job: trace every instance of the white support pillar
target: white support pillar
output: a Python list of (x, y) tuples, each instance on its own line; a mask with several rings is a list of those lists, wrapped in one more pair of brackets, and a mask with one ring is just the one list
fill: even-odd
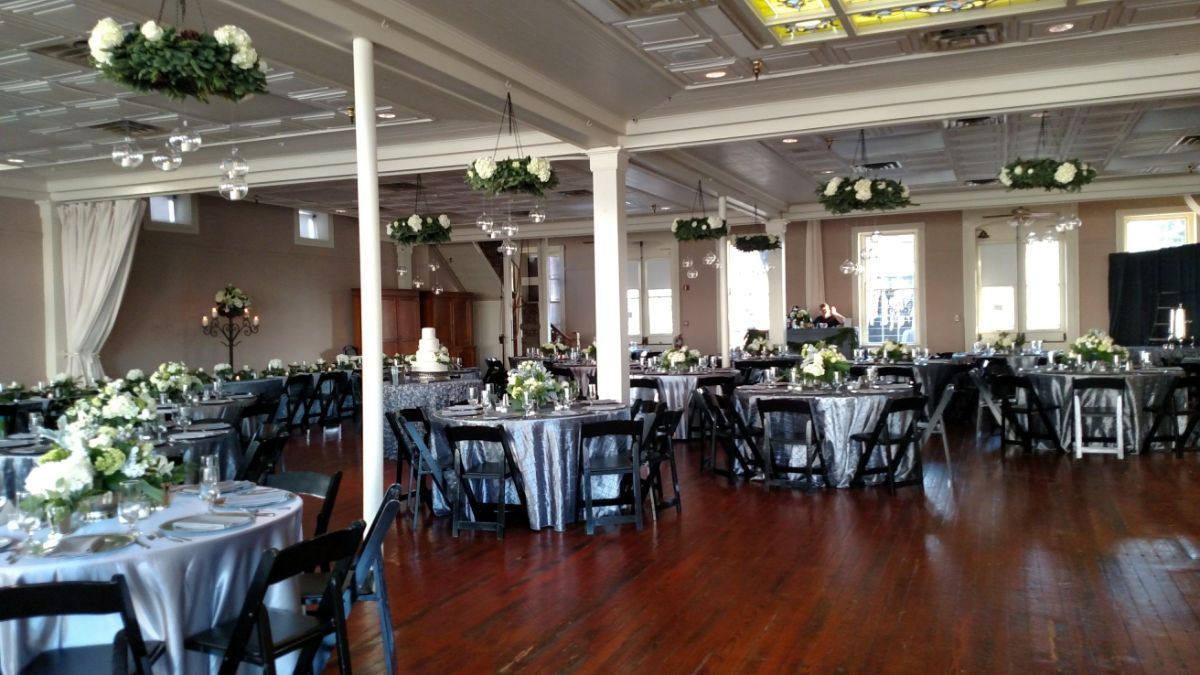
[(383, 367), (381, 286), (380, 219), (375, 114), (375, 94), (373, 45), (368, 39), (356, 37), (353, 41), (354, 84), (355, 127), (357, 178), (362, 337), (362, 497), (363, 519), (370, 522), (382, 501), (383, 493), (383, 411), (382, 391)]
[(65, 322), (61, 229), (55, 215), (53, 202), (39, 200), (38, 204), (43, 236), (42, 243), (43, 292), (44, 310), (44, 341), (46, 378), (47, 382), (56, 374), (65, 370), (66, 335)]
[(629, 402), (629, 357), (626, 346), (627, 332), (626, 270), (627, 246), (625, 203), (625, 177), (628, 160), (627, 154), (620, 146), (588, 150), (593, 178), (595, 297), (597, 363), (597, 388), (599, 397)]
[(786, 294), (786, 233), (788, 221), (783, 219), (767, 220), (765, 231), (767, 235), (777, 237), (781, 244), (780, 248), (768, 252), (768, 290), (770, 319), (769, 330), (769, 339), (774, 344), (782, 345), (786, 343), (787, 317), (789, 309)]
[[(719, 338), (719, 346), (722, 362), (725, 367), (732, 367), (730, 356), (731, 342), (729, 333), (728, 278), (728, 237), (723, 237), (717, 241), (717, 251), (719, 268), (717, 289)], [(727, 218), (727, 201), (725, 196), (719, 196), (718, 201), (718, 218), (723, 221)]]

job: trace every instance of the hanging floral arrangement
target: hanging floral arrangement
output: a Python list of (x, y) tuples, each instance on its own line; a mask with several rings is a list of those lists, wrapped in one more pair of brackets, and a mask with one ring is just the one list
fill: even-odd
[(717, 239), (726, 236), (728, 232), (725, 221), (712, 216), (701, 216), (699, 217), (677, 218), (672, 223), (672, 232), (678, 241), (689, 241)]
[(241, 28), (231, 25), (221, 26), (211, 34), (162, 26), (154, 21), (147, 21), (137, 30), (126, 33), (118, 22), (108, 17), (95, 24), (88, 41), (92, 62), (105, 78), (139, 92), (160, 93), (176, 101), (192, 97), (205, 103), (213, 95), (237, 102), (249, 94), (266, 92), (266, 80), (262, 64), (248, 34)]
[(1097, 171), (1088, 164), (1076, 159), (1060, 161), (1048, 158), (1027, 160), (1018, 159), (1004, 166), (998, 176), (999, 181), (1010, 190), (1043, 188), (1047, 191), (1058, 190), (1069, 192), (1079, 192), (1083, 186), (1089, 184), (1097, 175)]
[(514, 158), (497, 159), (485, 156), (475, 160), (467, 169), (466, 182), (471, 189), (486, 192), (493, 195), (504, 193), (525, 193), (539, 197), (543, 196), (545, 191), (554, 188), (559, 183), (549, 161), (543, 158), (529, 156)]
[(781, 249), (782, 243), (780, 237), (772, 235), (749, 235), (736, 237), (733, 242), (736, 249), (743, 252), (768, 251)]
[(892, 210), (912, 205), (909, 188), (897, 180), (856, 176), (850, 177), (839, 176), (831, 179), (818, 190), (819, 201), (830, 213), (843, 214), (859, 210)]
[(436, 216), (429, 214), (413, 214), (404, 219), (397, 218), (389, 223), (387, 227), (387, 235), (394, 241), (400, 244), (409, 246), (417, 244), (442, 244), (450, 241), (450, 219), (445, 213)]

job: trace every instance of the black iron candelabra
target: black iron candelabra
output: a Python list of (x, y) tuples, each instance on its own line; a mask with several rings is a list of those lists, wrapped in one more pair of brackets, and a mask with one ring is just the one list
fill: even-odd
[(213, 307), (209, 315), (202, 316), (202, 330), (203, 334), (220, 339), (228, 350), (228, 364), (234, 368), (234, 347), (241, 342), (241, 337), (255, 334), (259, 332), (260, 324), (259, 316), (250, 316), (247, 308), (230, 311)]

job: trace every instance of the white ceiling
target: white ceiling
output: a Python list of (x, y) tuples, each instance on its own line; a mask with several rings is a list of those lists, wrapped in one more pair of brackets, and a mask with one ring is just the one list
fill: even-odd
[[(464, 156), (492, 149), (503, 93), (512, 91), (527, 138), (565, 141), (557, 156), (582, 157), (582, 148), (626, 144), (646, 128), (669, 129), (721, 119), (754, 123), (769, 105), (804, 113), (853, 92), (863, 104), (941, 80), (955, 87), (993, 75), (1025, 75), (1050, 66), (1072, 68), (1159, 58), (1200, 66), (1196, 37), (1200, 0), (1075, 0), (999, 1), (981, 10), (950, 12), (897, 27), (853, 27), (846, 12), (899, 5), (892, 0), (828, 4), (824, 10), (850, 26), (845, 35), (782, 39), (756, 18), (752, 6), (773, 0), (523, 0), (519, 2), (416, 0), (193, 0), (186, 24), (204, 29), (232, 22), (247, 28), (269, 68), (269, 93), (232, 104), (179, 103), (114, 87), (81, 62), (46, 55), (46, 47), (72, 47), (105, 15), (133, 24), (158, 15), (155, 0), (0, 0), (0, 160), (26, 160), (0, 171), (0, 184), (53, 193), (56, 180), (119, 186), (126, 193), (168, 190), (175, 175), (181, 189), (196, 190), (235, 141), (254, 166), (292, 164), (293, 170), (258, 185), (251, 170), (252, 196), (264, 202), (354, 213), (355, 189), (349, 179), (321, 180), (318, 153), (353, 151), (353, 129), (343, 110), (352, 103), (351, 36), (368, 36), (376, 45), (377, 107), (398, 117), (379, 128), (380, 160), (391, 151), (384, 184), (413, 180), (420, 165), (441, 169), (423, 172), (431, 209), (472, 220), (482, 204), (445, 160), (432, 160), (440, 145)], [(927, 121), (866, 124), (870, 161), (896, 160), (902, 167), (893, 173), (918, 191), (957, 189), (967, 180), (991, 177), (1006, 160), (1034, 152), (1039, 121), (1029, 115), (1045, 106), (1053, 154), (1090, 161), (1102, 168), (1102, 179), (1184, 173), (1199, 159), (1196, 147), (1176, 145), (1184, 136), (1200, 134), (1200, 79), (1186, 76), (1165, 95), (1143, 98), (1094, 92), (1082, 105), (1032, 105), (1008, 98), (989, 124), (951, 129), (935, 107), (918, 116)], [(825, 172), (849, 170), (857, 136), (853, 109), (843, 109), (840, 130), (786, 134), (746, 133), (734, 122), (708, 137), (635, 153), (630, 169), (628, 205), (634, 215), (689, 207), (697, 177), (710, 178), (707, 189), (774, 212), (812, 201)], [(89, 127), (128, 119), (160, 128), (139, 140), (148, 151), (183, 118), (202, 131), (207, 149), (187, 157), (180, 174), (159, 174), (147, 164), (124, 176), (106, 158), (118, 134)], [(968, 50), (935, 51), (934, 31), (990, 25), (978, 34), (995, 42)], [(578, 192), (547, 197), (551, 218), (587, 218), (591, 197)], [(562, 191), (591, 189), (586, 161), (558, 160)], [(383, 215), (411, 211), (411, 191), (383, 189)], [(753, 60), (762, 59), (762, 80), (753, 81)], [(1050, 25), (1073, 23), (1067, 33), (1049, 33)], [(727, 76), (710, 81), (703, 74), (724, 69)], [(530, 200), (516, 199), (513, 211), (529, 209)]]

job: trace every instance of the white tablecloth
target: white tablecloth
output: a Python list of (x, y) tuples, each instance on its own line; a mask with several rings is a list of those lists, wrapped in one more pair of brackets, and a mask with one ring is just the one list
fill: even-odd
[[(167, 652), (154, 671), (164, 673), (217, 672), (220, 660), (184, 650), (185, 637), (237, 616), (262, 552), (268, 548), (283, 548), (302, 540), (302, 501), (294, 496), (287, 503), (263, 509), (276, 515), (258, 517), (252, 525), (225, 533), (195, 534), (187, 544), (162, 538), (149, 542), (150, 550), (136, 545), (108, 553), (75, 558), (39, 558), (26, 555), (10, 566), (0, 556), (0, 586), (60, 581), (108, 581), (115, 573), (126, 576), (144, 639), (165, 641)], [(12, 673), (43, 649), (108, 642), (120, 627), (119, 616), (51, 618), (0, 623), (0, 671)], [(143, 533), (157, 532), (159, 525), (171, 519), (205, 511), (207, 507), (198, 497), (174, 494), (172, 505), (138, 524)], [(298, 588), (294, 582), (283, 582), (272, 587), (266, 599), (271, 607), (299, 609)], [(126, 531), (113, 519), (80, 527), (74, 534)], [(97, 664), (98, 673), (109, 664)]]

